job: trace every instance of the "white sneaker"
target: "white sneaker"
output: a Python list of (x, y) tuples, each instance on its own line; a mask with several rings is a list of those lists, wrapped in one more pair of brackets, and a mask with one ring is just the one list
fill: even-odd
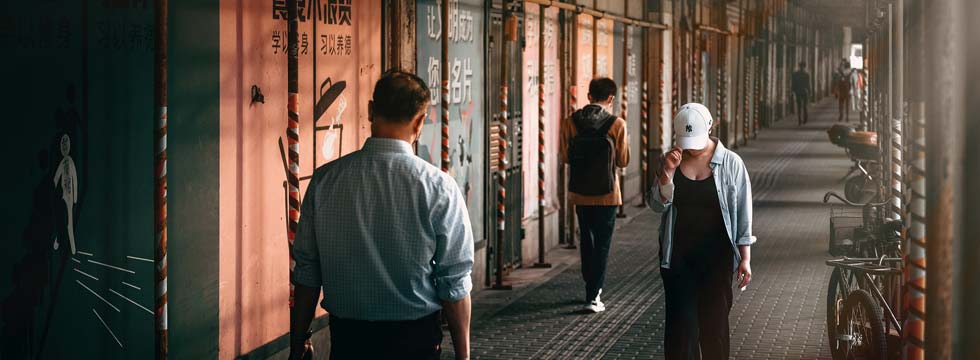
[(585, 309), (593, 313), (597, 313), (605, 311), (605, 306), (601, 301), (600, 297), (602, 290), (600, 289), (595, 299), (588, 304)]
[(593, 313), (597, 313), (605, 311), (605, 307), (603, 303), (601, 301), (595, 300), (597, 301), (592, 301), (590, 304), (585, 307), (586, 310), (591, 312)]

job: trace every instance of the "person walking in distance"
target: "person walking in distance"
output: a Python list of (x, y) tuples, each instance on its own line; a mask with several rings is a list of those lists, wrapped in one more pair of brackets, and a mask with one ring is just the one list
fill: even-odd
[(838, 100), (839, 110), (839, 115), (838, 122), (849, 121), (849, 105), (851, 85), (851, 69), (849, 61), (843, 58), (834, 76), (835, 83), (834, 86), (834, 93)]
[(575, 206), (580, 232), (580, 243), (582, 274), (585, 284), (586, 311), (597, 313), (606, 310), (600, 298), (604, 284), (608, 256), (614, 230), (617, 207), (623, 203), (615, 169), (627, 167), (630, 159), (629, 144), (625, 120), (611, 114), (611, 109), (618, 87), (611, 78), (597, 78), (590, 81), (588, 97), (590, 104), (577, 111), (562, 124), (561, 133), (560, 154), (562, 162), (570, 165), (569, 191), (568, 198), (570, 203)]
[(662, 157), (657, 179), (647, 197), (651, 208), (662, 215), (659, 234), (661, 275), (665, 289), (666, 317), (664, 345), (667, 359), (729, 359), (730, 338), (728, 317), (733, 301), (733, 275), (737, 274), (738, 285), (743, 291), (751, 280), (750, 247), (757, 240), (752, 234), (752, 197), (749, 176), (742, 160), (737, 154), (729, 150), (716, 138), (709, 136), (715, 125), (707, 107), (693, 102), (681, 107), (673, 122), (677, 145)]
[(330, 359), (440, 359), (443, 317), (447, 320), (457, 359), (468, 359), (469, 341), (471, 274), (474, 257), (474, 241), (464, 197), (453, 178), (414, 154), (412, 144), (420, 135), (430, 98), (429, 87), (415, 75), (399, 71), (388, 71), (375, 84), (373, 99), (368, 105), (371, 134), (362, 148), (316, 169), (302, 202), (302, 212), (293, 248), (295, 301), (291, 314), (291, 359), (301, 359), (306, 353), (305, 344), (321, 287), (324, 294), (321, 306), (330, 313)]
[(810, 76), (806, 71), (806, 66), (805, 62), (799, 62), (799, 68), (792, 76), (792, 88), (795, 98), (796, 111), (799, 125), (807, 124), (808, 119), (808, 104), (811, 86), (810, 83)]

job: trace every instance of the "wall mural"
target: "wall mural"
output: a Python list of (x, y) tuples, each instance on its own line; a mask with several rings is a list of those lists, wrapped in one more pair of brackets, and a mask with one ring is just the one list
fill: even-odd
[[(449, 55), (449, 111), (450, 125), (449, 140), (450, 175), (454, 178), (466, 197), (474, 235), (477, 240), (485, 238), (484, 229), (484, 188), (485, 184), (484, 147), (485, 102), (481, 95), (485, 82), (483, 53), (485, 49), (484, 30), (484, 3), (477, 0), (448, 0), (450, 9), (448, 39), (450, 40)], [(417, 46), (417, 72), (430, 88), (432, 98), (421, 136), (416, 148), (418, 156), (437, 166), (441, 164), (441, 52), (442, 30), (440, 0), (418, 0), (416, 7), (418, 29)]]
[[(219, 282), (219, 358), (233, 358), (250, 352), (288, 333), (289, 261), (287, 231), (287, 150), (287, 55), (288, 19), (286, 0), (236, 0), (220, 8), (221, 44), (221, 84), (240, 84), (241, 89), (260, 87), (264, 102), (241, 101), (242, 92), (235, 86), (221, 86), (220, 186), (218, 190), (222, 212), (219, 221)], [(315, 169), (361, 148), (370, 133), (367, 105), (381, 70), (381, 0), (297, 0), (297, 41), (299, 108), (299, 195), (303, 196)]]
[(152, 60), (153, 40), (151, 2), (130, 0), (87, 1), (4, 2), (0, 10), (0, 46), (18, 54), (4, 59), (3, 76), (12, 85), (0, 89), (0, 97), (15, 105), (7, 108), (10, 118), (31, 119), (0, 135), (4, 154), (24, 154), (7, 158), (7, 166), (19, 175), (3, 177), (0, 183), (7, 191), (0, 209), (5, 224), (0, 235), (7, 240), (0, 243), (0, 359), (107, 358), (144, 358), (152, 355), (153, 304), (152, 139)]

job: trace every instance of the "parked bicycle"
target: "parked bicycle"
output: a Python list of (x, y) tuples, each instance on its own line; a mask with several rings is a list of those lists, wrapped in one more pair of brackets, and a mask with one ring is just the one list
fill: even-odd
[(878, 144), (877, 133), (866, 131), (858, 131), (853, 127), (847, 125), (839, 124), (832, 127), (827, 131), (829, 139), (832, 143), (845, 149), (853, 164), (851, 168), (842, 180), (846, 179), (844, 189), (845, 198), (855, 203), (866, 203), (875, 197), (877, 193), (877, 180), (874, 174), (880, 174), (880, 155)]
[[(901, 232), (902, 222), (884, 219), (883, 208), (888, 202), (858, 204), (848, 200), (833, 192), (828, 192), (823, 199), (826, 204), (833, 197), (839, 199), (845, 206), (862, 208), (861, 225), (853, 228), (850, 246), (842, 249), (844, 257), (825, 261), (827, 265), (834, 267), (828, 286), (827, 299), (827, 321), (828, 339), (834, 359), (851, 359), (855, 358), (882, 359), (894, 357), (900, 344), (902, 321), (893, 309), (901, 309), (902, 264)], [(831, 221), (831, 236), (837, 233)]]

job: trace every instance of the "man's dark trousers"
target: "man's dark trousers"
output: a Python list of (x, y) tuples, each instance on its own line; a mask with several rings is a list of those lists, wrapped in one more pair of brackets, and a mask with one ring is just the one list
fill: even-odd
[(402, 321), (370, 321), (343, 319), (331, 315), (329, 323), (331, 340), (330, 359), (335, 360), (358, 359), (407, 359), (420, 360), (439, 359), (441, 354), (442, 332), (440, 311), (416, 320)]
[(808, 94), (804, 93), (796, 93), (795, 96), (796, 111), (798, 119), (798, 122), (800, 125), (808, 123)]
[(607, 263), (615, 222), (617, 206), (584, 206), (578, 205), (576, 209), (580, 232), (580, 246), (582, 274), (586, 284), (586, 301), (593, 301), (603, 287), (606, 271)]

